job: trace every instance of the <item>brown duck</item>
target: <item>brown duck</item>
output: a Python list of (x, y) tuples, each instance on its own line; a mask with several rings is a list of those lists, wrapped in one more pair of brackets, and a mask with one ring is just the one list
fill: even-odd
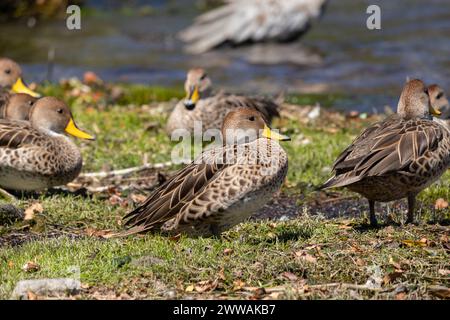
[[(159, 231), (170, 234), (183, 233), (192, 236), (206, 236), (217, 235), (243, 221), (264, 205), (281, 186), (287, 173), (288, 165), (286, 153), (277, 141), (290, 139), (269, 129), (260, 113), (250, 108), (241, 108), (229, 112), (223, 123), (222, 132), (225, 142), (223, 146), (209, 149), (193, 162), (175, 174), (147, 198), (145, 202), (127, 215), (124, 219), (128, 228), (121, 236), (150, 231)], [(248, 130), (256, 134), (243, 135), (243, 129)]]
[(333, 168), (335, 175), (326, 182), (321, 188), (346, 187), (353, 191), (361, 194), (369, 200), (370, 216), (370, 224), (377, 225), (374, 206), (376, 201), (386, 202), (404, 198), (408, 198), (408, 210), (407, 223), (413, 222), (416, 198), (417, 194), (438, 179), (450, 165), (450, 131), (443, 125), (433, 120), (432, 116), (440, 113), (431, 106), (427, 88), (422, 81), (416, 79), (408, 82), (403, 89), (398, 105), (397, 113), (380, 122), (374, 124), (362, 132), (341, 154), (334, 163)]
[(0, 97), (0, 119), (21, 120), (29, 120), (29, 113), (32, 107), (37, 100), (38, 99), (27, 94), (21, 93), (16, 94), (6, 94)]
[(167, 124), (166, 129), (169, 135), (176, 129), (184, 129), (191, 133), (194, 133), (195, 122), (201, 123), (199, 134), (203, 134), (205, 130), (214, 129), (220, 130), (225, 117), (229, 112), (238, 108), (249, 107), (259, 111), (269, 124), (273, 117), (279, 116), (278, 109), (278, 105), (273, 101), (269, 99), (257, 97), (251, 97), (222, 93), (212, 94), (212, 81), (203, 69), (197, 68), (189, 70), (185, 84), (186, 98), (178, 103), (170, 115)]
[(69, 134), (79, 138), (93, 140), (92, 136), (78, 129), (66, 104), (58, 99), (51, 97), (46, 97), (38, 100), (31, 108), (29, 121), (23, 121), (4, 119), (0, 119), (0, 187), (7, 189), (23, 191), (38, 190), (54, 186), (66, 184), (76, 178), (82, 168), (82, 158), (78, 147), (64, 134)]

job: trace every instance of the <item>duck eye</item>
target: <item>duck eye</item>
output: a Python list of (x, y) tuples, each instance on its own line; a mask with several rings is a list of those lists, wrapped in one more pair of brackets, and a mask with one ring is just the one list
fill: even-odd
[(63, 109), (59, 108), (61, 109), (57, 109), (57, 112), (61, 114), (63, 113)]
[(255, 117), (254, 116), (250, 116), (252, 117), (249, 117), (249, 121), (255, 121)]
[(200, 80), (202, 80), (206, 79), (207, 75), (208, 74), (203, 74), (200, 78)]
[(34, 103), (33, 101), (32, 101), (30, 101), (28, 102), (31, 107)]
[(440, 92), (436, 97), (436, 99), (441, 99), (443, 96), (443, 92)]
[(4, 71), (6, 74), (10, 74), (11, 73), (11, 69), (7, 69)]

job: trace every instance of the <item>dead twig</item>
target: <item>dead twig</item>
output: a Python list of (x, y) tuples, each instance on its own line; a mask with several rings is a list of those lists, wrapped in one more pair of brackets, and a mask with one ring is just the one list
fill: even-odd
[(150, 169), (159, 169), (172, 166), (174, 164), (170, 161), (167, 161), (167, 162), (151, 164), (145, 164), (141, 166), (134, 167), (123, 169), (111, 171), (92, 172), (80, 174), (78, 178), (104, 178), (118, 176), (122, 176)]

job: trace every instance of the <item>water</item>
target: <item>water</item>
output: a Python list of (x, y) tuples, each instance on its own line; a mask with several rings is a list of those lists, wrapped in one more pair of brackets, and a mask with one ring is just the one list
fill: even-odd
[[(132, 1), (133, 7), (123, 8), (120, 1), (90, 1), (88, 14), (82, 18), (82, 31), (70, 31), (65, 28), (65, 21), (39, 22), (32, 28), (26, 27), (26, 22), (3, 24), (0, 29), (0, 55), (11, 57), (23, 63), (28, 81), (41, 81), (47, 78), (47, 55), (49, 48), (55, 47), (56, 57), (52, 81), (63, 77), (80, 76), (87, 70), (93, 70), (106, 80), (112, 81), (167, 85), (182, 85), (186, 69), (195, 66), (206, 67), (217, 85), (232, 90), (272, 93), (282, 90), (297, 92), (341, 92), (353, 97), (339, 103), (340, 108), (365, 110), (382, 109), (387, 104), (394, 106), (406, 77), (420, 77), (430, 84), (436, 82), (450, 90), (450, 0), (387, 0), (381, 1), (331, 0), (323, 18), (301, 42), (281, 49), (269, 47), (270, 51), (291, 57), (297, 57), (304, 52), (322, 60), (319, 65), (309, 66), (286, 63), (274, 65), (254, 64), (247, 61), (248, 56), (254, 57), (255, 52), (267, 52), (267, 48), (245, 48), (237, 50), (227, 49), (199, 56), (192, 56), (182, 51), (182, 43), (177, 40), (176, 33), (191, 22), (200, 11), (189, 0), (169, 1)], [(371, 4), (379, 4), (382, 11), (382, 30), (371, 31), (366, 28), (366, 7)]]

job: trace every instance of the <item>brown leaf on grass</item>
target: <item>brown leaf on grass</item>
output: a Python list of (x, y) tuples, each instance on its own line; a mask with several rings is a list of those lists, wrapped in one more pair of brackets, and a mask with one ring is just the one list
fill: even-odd
[(439, 269), (438, 272), (440, 275), (445, 276), (450, 276), (450, 270), (446, 269)]
[(296, 253), (295, 251), (295, 256), (300, 259), (310, 263), (317, 263), (317, 258), (308, 253), (304, 251), (297, 251)]
[(181, 233), (178, 234), (170, 237), (168, 239), (172, 241), (177, 242), (179, 241), (181, 237)]
[(394, 271), (403, 272), (402, 269), (401, 264), (395, 261), (394, 261), (392, 257), (389, 258), (389, 262), (396, 270)]
[(139, 204), (145, 201), (148, 198), (145, 195), (132, 193), (130, 196), (131, 200), (136, 204)]
[(360, 258), (357, 258), (355, 262), (356, 265), (359, 266), (365, 266), (366, 264), (366, 262)]
[(297, 281), (298, 279), (298, 277), (294, 274), (290, 272), (284, 272), (280, 275), (284, 278), (290, 281)]
[(34, 202), (32, 205), (25, 210), (24, 220), (29, 221), (29, 220), (33, 220), (36, 214), (42, 213), (44, 210), (42, 204), (38, 202)]
[(263, 298), (267, 293), (263, 287), (258, 287), (260, 288), (256, 288), (253, 292), (253, 294), (250, 298), (250, 300), (259, 300)]
[(383, 278), (383, 284), (386, 285), (392, 283), (396, 279), (402, 276), (403, 272), (399, 272), (395, 271), (388, 274), (385, 274)]
[(194, 290), (194, 285), (188, 285), (185, 289), (184, 291), (187, 292), (193, 292)]
[(450, 288), (444, 286), (440, 286), (436, 285), (437, 286), (429, 286), (428, 289), (429, 293), (433, 295), (442, 299), (450, 299)]
[(224, 268), (221, 268), (218, 273), (218, 278), (223, 281), (226, 279), (224, 272)]
[(231, 255), (233, 253), (233, 249), (227, 248), (225, 250), (224, 248), (223, 254), (226, 255)]
[(27, 296), (28, 300), (38, 300), (38, 296), (33, 292), (29, 290), (25, 293), (27, 293)]
[(40, 266), (36, 262), (30, 261), (29, 261), (22, 266), (22, 270), (29, 273), (35, 272), (40, 270)]
[(405, 300), (407, 295), (406, 294), (405, 292), (399, 292), (401, 293), (397, 293), (395, 296), (395, 299), (398, 300)]
[(87, 227), (85, 230), (86, 234), (90, 237), (91, 237), (110, 238), (113, 233), (112, 231), (108, 229), (106, 230), (101, 230), (90, 227)]
[(196, 292), (201, 293), (212, 291), (217, 287), (218, 283), (218, 281), (217, 280), (211, 281), (213, 280), (204, 280), (206, 281), (201, 281), (194, 286)]
[(435, 208), (436, 210), (440, 210), (448, 208), (449, 204), (447, 201), (442, 198), (440, 198), (436, 200), (435, 204)]
[(402, 243), (404, 246), (409, 247), (425, 247), (427, 246), (427, 242), (426, 239), (422, 239), (418, 241), (414, 240), (403, 240)]
[(243, 281), (239, 279), (238, 279), (234, 281), (233, 282), (233, 290), (235, 291), (240, 290), (244, 287), (246, 283)]

